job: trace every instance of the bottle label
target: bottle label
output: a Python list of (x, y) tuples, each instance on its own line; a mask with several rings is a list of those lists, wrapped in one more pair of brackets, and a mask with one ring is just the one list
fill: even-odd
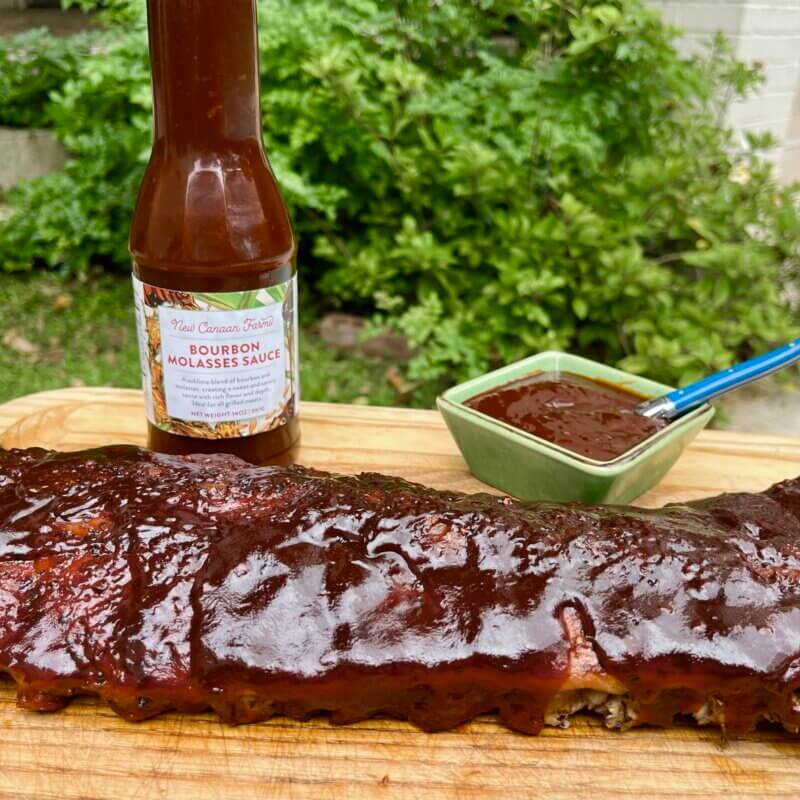
[(211, 439), (242, 438), (269, 431), (286, 424), (296, 413), (298, 400), (296, 278), (270, 288), (234, 293), (193, 293), (159, 288), (142, 282), (133, 276), (135, 304), (147, 417), (158, 428), (177, 435)]

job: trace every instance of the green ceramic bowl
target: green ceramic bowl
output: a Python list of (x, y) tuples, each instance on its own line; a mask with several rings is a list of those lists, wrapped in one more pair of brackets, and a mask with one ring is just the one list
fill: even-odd
[(437, 404), (472, 473), (482, 481), (508, 494), (523, 500), (576, 501), (591, 503), (629, 503), (657, 484), (674, 464), (686, 447), (714, 416), (714, 409), (707, 404), (685, 415), (613, 461), (601, 462), (584, 457), (494, 419), (463, 404), (467, 399), (505, 383), (539, 371), (565, 371), (610, 382), (649, 397), (665, 394), (673, 388), (587, 359), (561, 352), (544, 352), (451, 388), (438, 399)]

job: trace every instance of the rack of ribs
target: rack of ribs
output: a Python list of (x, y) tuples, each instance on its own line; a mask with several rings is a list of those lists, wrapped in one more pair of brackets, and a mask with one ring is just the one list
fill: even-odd
[(544, 724), (567, 725), (570, 715), (584, 708), (602, 714), (609, 726), (671, 725), (684, 714), (736, 734), (766, 720), (800, 732), (800, 480), (782, 483), (761, 494), (733, 494), (658, 510), (519, 502), (500, 497), (442, 492), (381, 475), (337, 476), (302, 468), (258, 468), (228, 456), (168, 457), (131, 447), (110, 447), (72, 455), (37, 450), (0, 451), (0, 668), (16, 682), (20, 707), (45, 711), (60, 709), (72, 695), (98, 695), (129, 721), (145, 719), (167, 710), (199, 711), (211, 708), (229, 723), (257, 722), (279, 714), (302, 719), (323, 712), (338, 724), (382, 714), (409, 720), (425, 730), (449, 729), (484, 713), (494, 713), (513, 730), (536, 734)]

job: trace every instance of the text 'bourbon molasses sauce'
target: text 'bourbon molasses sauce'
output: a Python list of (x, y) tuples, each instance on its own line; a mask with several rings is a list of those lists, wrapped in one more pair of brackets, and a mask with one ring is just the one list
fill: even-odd
[(296, 249), (290, 222), (262, 145), (255, 0), (147, 0), (154, 99), (154, 146), (136, 206), (131, 236), (137, 318), (151, 449), (167, 453), (230, 452), (256, 464), (289, 460), (299, 437), (298, 402)]
[(643, 417), (635, 413), (636, 406), (647, 398), (622, 387), (567, 372), (539, 372), (505, 384), (467, 400), (467, 406), (498, 420), (564, 448), (597, 461), (608, 461), (619, 457), (667, 425), (667, 421)]

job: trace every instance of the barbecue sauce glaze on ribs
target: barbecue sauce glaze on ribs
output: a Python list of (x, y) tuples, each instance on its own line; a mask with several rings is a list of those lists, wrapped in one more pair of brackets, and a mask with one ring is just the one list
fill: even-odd
[(448, 729), (485, 712), (497, 712), (507, 727), (533, 734), (583, 708), (600, 712), (609, 725), (670, 724), (682, 713), (736, 734), (766, 718), (797, 734), (800, 727), (800, 481), (788, 481), (762, 494), (735, 494), (659, 510), (520, 503), (502, 498), (441, 492), (380, 475), (341, 477), (299, 468), (256, 468), (229, 456), (171, 457), (129, 447), (113, 447), (76, 454), (57, 454), (39, 450), (0, 452), (0, 667), (16, 681), (22, 708), (56, 711), (73, 695), (98, 695), (128, 720), (142, 720), (169, 709), (198, 711), (211, 707), (228, 723), (256, 722), (280, 713), (301, 719), (325, 711), (340, 724), (383, 714), (408, 719), (425, 730)]

